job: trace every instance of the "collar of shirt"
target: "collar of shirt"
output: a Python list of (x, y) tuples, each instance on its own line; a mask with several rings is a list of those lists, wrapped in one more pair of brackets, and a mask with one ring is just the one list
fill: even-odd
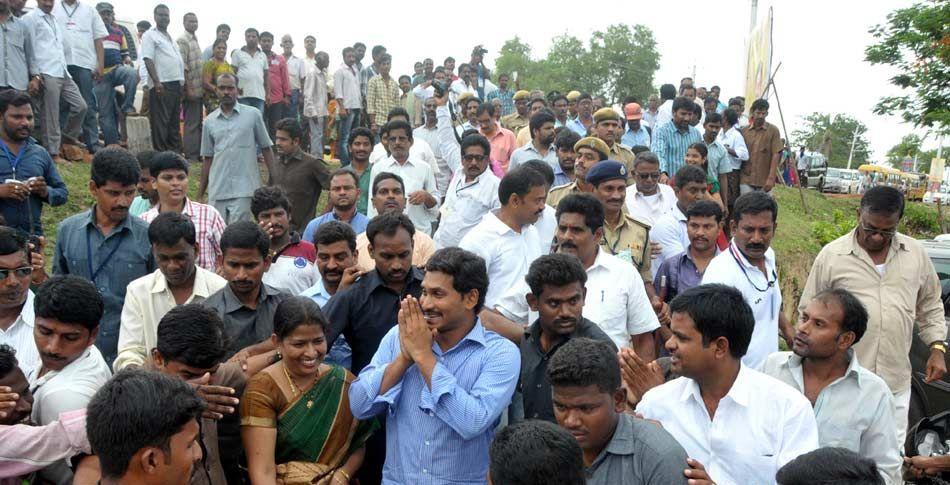
[(356, 64), (352, 66), (348, 66), (344, 63), (341, 63), (340, 68), (341, 69), (345, 71), (347, 71), (355, 75), (358, 71), (356, 70), (359, 68), (355, 68)]
[[(869, 257), (866, 250), (857, 243), (857, 227), (848, 233), (848, 240), (851, 244), (845, 244), (833, 247), (838, 255), (846, 255), (853, 254), (859, 256), (865, 256), (870, 261)], [(908, 237), (897, 232), (892, 239), (888, 251), (888, 255), (885, 261), (890, 260), (892, 255), (899, 250), (904, 251), (909, 251), (903, 238)]]
[[(761, 272), (758, 267), (750, 263), (745, 255), (736, 245), (734, 240), (730, 242), (730, 246), (728, 249), (732, 254), (735, 260), (745, 267), (748, 270), (753, 270)], [(775, 271), (775, 253), (770, 246), (766, 251), (764, 255), (766, 269), (771, 273)], [(769, 275), (766, 275), (766, 279), (768, 279)]]
[[(372, 293), (377, 288), (386, 286), (377, 269), (362, 277), (359, 281), (366, 280), (366, 286), (367, 294)], [(420, 282), (424, 279), (424, 271), (414, 266), (413, 265), (407, 277), (405, 286), (407, 289), (414, 280)]]
[(300, 293), (300, 296), (304, 296), (310, 298), (312, 298), (319, 295), (325, 297), (328, 301), (332, 296), (327, 291), (322, 276), (314, 285)]
[(57, 376), (62, 375), (68, 376), (75, 372), (94, 367), (95, 362), (89, 362), (97, 353), (102, 360), (101, 353), (94, 345), (89, 345), (78, 358), (59, 371), (51, 370), (41, 377), (37, 377), (42, 368), (42, 364), (36, 366), (28, 378), (31, 391), (35, 394), (38, 388), (46, 384)]
[[(103, 236), (106, 238), (126, 230), (131, 231), (131, 216), (127, 215), (115, 228), (110, 234)], [(88, 210), (89, 216), (87, 226), (90, 226), (98, 230), (95, 214), (96, 212), (96, 205), (94, 205)]]
[[(538, 154), (540, 157), (540, 152), (534, 145), (533, 140), (525, 144), (523, 148), (527, 151), (531, 151)], [(556, 148), (554, 144), (551, 144), (549, 148), (549, 153), (552, 152), (556, 152)]]
[(414, 166), (418, 165), (413, 160), (411, 156), (407, 157), (406, 163), (401, 164), (390, 154), (384, 161), (385, 165), (380, 165), (383, 166), (390, 167), (394, 165), (399, 165), (397, 166), (403, 167), (409, 165)]
[[(223, 296), (225, 313), (231, 313), (240, 309), (245, 308), (245, 306), (233, 292), (229, 284), (225, 286)], [(262, 282), (260, 283), (261, 291), (259, 292), (258, 303), (263, 303), (268, 297), (280, 295), (280, 291)]]
[[(749, 380), (749, 371), (745, 365), (740, 363), (740, 367), (739, 372), (732, 386), (727, 394), (720, 402), (720, 403), (727, 398), (741, 406), (746, 407), (751, 400), (751, 394), (758, 391), (751, 386)], [(684, 387), (680, 399), (681, 402), (687, 402), (690, 398), (694, 399), (697, 405), (705, 407), (700, 388), (697, 382), (692, 379), (688, 379), (688, 385)]]
[(445, 355), (453, 351), (462, 347), (466, 341), (471, 341), (483, 347), (486, 347), (486, 330), (481, 323), (479, 318), (476, 316), (475, 324), (470, 332), (463, 337), (455, 346), (443, 352), (437, 342), (433, 341), (432, 348), (436, 355)]
[(481, 182), (487, 175), (495, 176), (492, 172), (490, 167), (486, 167), (486, 168), (482, 173), (475, 177), (474, 181), (466, 183), (466, 175), (462, 169), (458, 171), (459, 176), (455, 185), (456, 189), (460, 188), (464, 188)]
[(618, 455), (629, 455), (635, 453), (636, 449), (636, 441), (634, 438), (634, 432), (631, 420), (621, 415), (619, 419), (612, 438), (600, 455), (595, 461), (596, 462), (607, 454)]
[[(859, 362), (852, 349), (848, 349), (847, 352), (849, 360), (849, 364), (844, 375), (828, 385), (830, 387), (842, 380), (852, 377), (857, 381), (859, 388), (862, 384), (862, 381)], [(790, 352), (787, 361), (781, 365), (788, 368), (791, 373), (802, 389), (804, 389), (803, 378), (803, 373), (802, 358), (793, 352)]]
[(499, 137), (504, 136), (503, 129), (496, 121), (495, 126), (495, 131), (491, 136), (485, 135), (484, 131), (479, 127), (479, 133), (486, 137), (490, 142)]
[(499, 208), (498, 210), (489, 212), (483, 219), (483, 221), (487, 221), (486, 227), (500, 236), (510, 233), (515, 234), (521, 234), (512, 229), (512, 228), (503, 222), (497, 215), (500, 210)]
[(22, 322), (25, 325), (30, 328), (34, 327), (35, 316), (34, 303), (34, 293), (28, 289), (27, 292), (27, 297), (22, 308), (20, 313), (14, 323), (8, 327), (6, 331), (0, 330), (0, 334), (5, 334), (10, 332), (18, 325)]
[[(192, 296), (199, 296), (206, 299), (215, 292), (211, 288), (207, 277), (206, 270), (195, 265), (195, 277), (192, 290)], [(168, 288), (166, 278), (159, 268), (153, 274), (153, 283), (150, 292), (154, 294), (165, 292)]]
[(675, 204), (671, 214), (677, 221), (682, 222), (687, 222), (687, 217), (683, 211), (680, 208), (678, 204)]
[(229, 119), (236, 115), (239, 115), (242, 110), (246, 108), (241, 108), (241, 103), (235, 103), (231, 113), (226, 115), (224, 111), (219, 108), (217, 111), (218, 113), (217, 117), (222, 118)]

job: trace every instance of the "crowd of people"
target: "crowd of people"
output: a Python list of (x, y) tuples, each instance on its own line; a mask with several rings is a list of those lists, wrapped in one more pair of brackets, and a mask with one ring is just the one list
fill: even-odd
[[(366, 66), (362, 42), (343, 49), (341, 67), (329, 74), (330, 57), (308, 35), (305, 57), (294, 56), (291, 36), (281, 36), (282, 55), (272, 51), (275, 35), (247, 28), (243, 47), (230, 49), (230, 26), (220, 25), (210, 47), (198, 43), (196, 14), (182, 16), (185, 34), (176, 41), (169, 36), (170, 9), (158, 4), (152, 21), (138, 22), (138, 39), (116, 22), (112, 4), (41, 0), (26, 14), (23, 0), (0, 0), (4, 65), (0, 73), (1, 161), (0, 294), (0, 480), (87, 484), (612, 484), (893, 483), (950, 469), (941, 457), (902, 458), (911, 396), (910, 344), (914, 328), (930, 347), (926, 381), (944, 376), (947, 331), (938, 276), (919, 242), (896, 231), (905, 207), (901, 192), (882, 185), (862, 194), (856, 228), (820, 250), (796, 308), (784, 306), (773, 244), (780, 208), (771, 193), (787, 148), (768, 116), (767, 100), (719, 99), (720, 87), (699, 87), (688, 77), (643, 100), (628, 96), (616, 106), (590, 93), (521, 90), (516, 77), (488, 70), (481, 45), (455, 73), (455, 59), (417, 61), (413, 75), (393, 77), (390, 53), (376, 45)], [(41, 212), (72, 197), (57, 171), (63, 144), (82, 144), (90, 153), (90, 208), (58, 222), (55, 245), (47, 249)], [(125, 120), (147, 115), (154, 149), (133, 154), (124, 148)], [(192, 167), (200, 167), (197, 197), (188, 196)], [(136, 111), (134, 94), (141, 81), (147, 98)]]

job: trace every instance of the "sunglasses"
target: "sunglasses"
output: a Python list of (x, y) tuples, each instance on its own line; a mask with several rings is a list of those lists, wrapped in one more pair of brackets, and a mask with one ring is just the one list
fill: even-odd
[(12, 269), (0, 268), (0, 281), (5, 280), (8, 278), (11, 272), (15, 274), (16, 277), (20, 278), (24, 278), (28, 277), (32, 274), (33, 268), (29, 266)]
[(480, 162), (486, 159), (484, 155), (474, 154), (465, 154), (467, 155), (463, 155), (463, 160), (466, 161), (473, 161)]
[(654, 172), (652, 173), (636, 173), (636, 176), (641, 180), (645, 180), (652, 179), (659, 180), (661, 176), (661, 172)]

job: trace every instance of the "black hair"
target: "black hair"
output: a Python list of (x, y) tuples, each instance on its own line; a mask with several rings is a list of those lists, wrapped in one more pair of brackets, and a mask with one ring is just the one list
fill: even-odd
[(686, 212), (686, 217), (687, 221), (692, 217), (714, 217), (717, 223), (722, 221), (724, 215), (721, 207), (716, 202), (709, 200), (699, 200), (689, 205)]
[(548, 163), (541, 160), (536, 159), (524, 162), (520, 165), (536, 171), (544, 177), (548, 187), (553, 186), (555, 179), (554, 171)]
[(169, 8), (164, 4), (157, 4), (153, 9), (153, 14), (157, 13), (158, 10), (161, 9), (169, 10)]
[(228, 353), (228, 340), (223, 321), (217, 311), (198, 303), (190, 303), (173, 308), (161, 318), (157, 328), (156, 348), (165, 362), (178, 362), (194, 368), (209, 369), (222, 362)]
[(153, 447), (161, 448), (166, 455), (165, 460), (170, 460), (170, 439), (188, 424), (199, 420), (206, 404), (197, 394), (192, 386), (180, 379), (132, 367), (118, 373), (97, 391), (87, 406), (86, 432), (93, 452), (99, 459), (102, 477), (116, 479), (125, 475), (131, 460), (142, 448)]
[(273, 321), (274, 333), (280, 341), (286, 338), (302, 325), (317, 325), (325, 332), (329, 324), (327, 319), (317, 304), (311, 298), (302, 296), (289, 296), (280, 302), (275, 311)]
[(850, 331), (855, 333), (855, 339), (853, 343), (857, 344), (866, 332), (869, 316), (867, 310), (860, 300), (856, 297), (850, 291), (843, 288), (832, 288), (819, 292), (813, 298), (827, 305), (832, 301), (836, 302), (840, 307), (842, 311), (842, 319), (840, 326), (843, 332)]
[(0, 256), (5, 256), (19, 252), (23, 252), (26, 260), (31, 262), (31, 252), (29, 248), (29, 241), (25, 233), (14, 228), (6, 226), (0, 226)]
[(294, 118), (289, 117), (279, 120), (275, 125), (275, 130), (283, 131), (293, 140), (300, 140), (302, 137), (302, 128), (299, 122)]
[(681, 96), (674, 98), (672, 108), (672, 112), (674, 113), (679, 110), (687, 110), (692, 112), (696, 105), (693, 101), (688, 98)]
[(862, 197), (859, 206), (862, 211), (867, 211), (872, 214), (889, 215), (898, 214), (899, 218), (903, 216), (905, 205), (904, 195), (898, 189), (888, 186), (880, 185), (868, 189)]
[(193, 246), (196, 244), (196, 229), (190, 217), (186, 215), (176, 212), (163, 212), (156, 217), (148, 226), (148, 237), (151, 245), (173, 246), (179, 243), (183, 238), (188, 245)]
[(536, 170), (524, 167), (518, 166), (507, 173), (502, 179), (499, 184), (499, 197), (500, 201), (503, 205), (507, 205), (514, 194), (524, 198), (534, 187), (542, 187), (548, 184), (544, 176)]
[(727, 108), (722, 114), (723, 118), (730, 126), (738, 124), (739, 119), (739, 115), (735, 110), (731, 108)]
[(464, 130), (461, 135), (461, 138), (465, 139), (464, 138), (471, 135), (480, 135), (480, 134), (478, 130), (473, 128), (469, 128), (469, 129)]
[(564, 101), (569, 103), (567, 96), (562, 93), (557, 93), (551, 97), (550, 103), (552, 106), (558, 101), (563, 99)]
[(219, 24), (216, 28), (215, 33), (219, 32), (223, 30), (227, 30), (229, 32), (231, 31), (231, 27), (227, 24), (223, 23), (224, 24)]
[(658, 165), (660, 165), (660, 161), (656, 154), (648, 150), (646, 150), (639, 153), (636, 153), (634, 163), (634, 169), (641, 163), (648, 163)]
[(496, 435), (489, 448), (489, 475), (492, 483), (502, 485), (546, 485), (550, 484), (571, 485), (584, 485), (586, 481), (582, 450), (576, 439), (565, 429), (553, 423), (540, 420), (529, 420), (505, 427)]
[(342, 50), (342, 56), (345, 57), (348, 52), (354, 52), (354, 48), (350, 46), (346, 47), (345, 46)]
[(79, 276), (66, 274), (53, 276), (41, 285), (36, 292), (34, 300), (34, 312), (36, 317), (56, 320), (63, 323), (79, 325), (91, 331), (98, 327), (104, 311), (104, 303), (98, 290), (92, 282)]
[(591, 94), (584, 92), (579, 95), (576, 100), (578, 103), (583, 100), (592, 100)]
[(577, 282), (584, 289), (587, 279), (587, 273), (576, 256), (560, 253), (555, 253), (542, 256), (534, 260), (531, 264), (525, 279), (533, 295), (540, 297), (546, 285), (557, 288), (566, 286)]
[(411, 77), (407, 75), (404, 74), (404, 75), (399, 76), (397, 80), (400, 83), (404, 80), (411, 82)]
[(395, 236), (398, 230), (401, 228), (407, 231), (412, 241), (416, 230), (414, 225), (410, 219), (403, 213), (384, 213), (377, 216), (370, 220), (366, 229), (366, 235), (368, 240), (371, 245), (375, 242), (375, 237), (380, 234), (390, 237)]
[(374, 138), (372, 132), (368, 128), (362, 127), (357, 127), (350, 132), (349, 137), (347, 141), (347, 146), (352, 146), (355, 141), (357, 137), (366, 137), (372, 145)]
[(454, 62), (455, 62), (455, 58), (450, 56), (444, 59), (443, 66), (444, 68), (444, 64), (445, 64), (451, 61)]
[(687, 149), (694, 149), (700, 154), (702, 158), (707, 159), (708, 157), (708, 149), (704, 142), (697, 142), (689, 145)]
[(371, 196), (375, 196), (378, 189), (379, 184), (383, 181), (388, 180), (394, 180), (398, 182), (404, 194), (405, 194), (405, 185), (403, 180), (401, 176), (390, 172), (380, 172), (373, 181), (371, 188)]
[(547, 367), (547, 377), (552, 387), (584, 387), (595, 385), (600, 392), (612, 394), (621, 387), (621, 377), (619, 364), (616, 351), (608, 342), (577, 337), (569, 339), (567, 343), (563, 344), (549, 361)]
[(707, 347), (713, 340), (723, 337), (729, 342), (730, 354), (737, 360), (742, 358), (748, 350), (755, 324), (755, 320), (752, 311), (741, 292), (733, 287), (721, 284), (705, 284), (687, 290), (677, 295), (670, 303), (670, 312), (675, 313), (685, 313), (692, 319), (697, 330), (702, 336), (703, 347)]
[(31, 97), (24, 92), (13, 89), (11, 89), (4, 92), (0, 93), (0, 115), (4, 114), (10, 106), (16, 107), (20, 107), (31, 104)]
[(413, 133), (412, 126), (408, 122), (400, 120), (393, 120), (395, 121), (390, 121), (385, 124), (386, 131), (391, 132), (397, 130), (403, 130), (406, 134), (409, 141), (413, 141)]
[(646, 146), (642, 145), (635, 145), (631, 147), (630, 146), (630, 151), (634, 154), (635, 158), (641, 154), (642, 153), (651, 151), (650, 150), (650, 148)]
[(568, 129), (563, 131), (557, 135), (554, 142), (556, 149), (563, 150), (567, 150), (569, 149), (573, 151), (574, 147), (581, 139), (580, 135), (573, 131)]
[(491, 150), (490, 142), (483, 136), (477, 133), (471, 135), (463, 136), (460, 145), (460, 152), (464, 155), (466, 149), (473, 146), (477, 146), (482, 148), (483, 152), (486, 157), (490, 156)]
[(532, 97), (529, 101), (528, 104), (529, 108), (532, 104), (540, 102), (540, 104), (541, 102), (543, 107), (547, 107), (547, 102), (543, 97), (535, 96), (536, 97)]
[(145, 20), (142, 20), (136, 23), (137, 30), (138, 29), (144, 31), (150, 30), (149, 29), (153, 26), (152, 25), (149, 21)]
[(675, 98), (677, 94), (676, 87), (671, 84), (663, 84), (660, 88), (660, 96), (663, 101)]
[(707, 114), (705, 118), (704, 125), (710, 123), (721, 123), (722, 121), (722, 115), (716, 112), (712, 112), (708, 114)]
[(18, 367), (18, 361), (16, 358), (16, 350), (8, 344), (0, 344), (0, 379), (7, 377), (14, 369)]
[(738, 223), (743, 215), (756, 215), (767, 211), (771, 212), (773, 224), (777, 221), (778, 211), (778, 206), (775, 200), (769, 194), (759, 191), (754, 191), (742, 195), (735, 200), (733, 210), (731, 214), (732, 220)]
[(705, 170), (700, 167), (693, 165), (684, 165), (675, 173), (675, 185), (677, 189), (681, 189), (690, 183), (699, 183), (706, 184), (707, 180), (707, 174)]
[(487, 113), (489, 117), (494, 117), (496, 112), (495, 108), (493, 104), (489, 102), (481, 102), (476, 111), (476, 116), (480, 116), (483, 114)]
[(540, 130), (545, 123), (549, 123), (556, 124), (556, 117), (549, 111), (543, 109), (532, 115), (529, 121), (529, 131), (533, 134), (536, 130)]
[(335, 177), (340, 176), (347, 176), (353, 179), (355, 187), (359, 187), (359, 176), (351, 168), (347, 167), (338, 169), (331, 173), (328, 180), (332, 181)]
[(561, 215), (566, 213), (583, 215), (587, 226), (592, 234), (600, 228), (604, 226), (605, 218), (604, 208), (601, 202), (592, 195), (583, 193), (571, 194), (567, 196), (558, 203), (556, 210), (556, 220), (559, 220)]
[(260, 213), (264, 211), (274, 209), (279, 207), (284, 209), (289, 217), (291, 210), (291, 204), (285, 192), (279, 186), (263, 186), (256, 189), (253, 194), (251, 201), (251, 212), (256, 219)]
[(386, 48), (384, 46), (380, 45), (375, 45), (371, 50), (371, 54), (373, 57), (377, 56), (381, 53), (386, 52)]
[(250, 221), (239, 221), (231, 224), (226, 227), (223, 233), (219, 244), (222, 255), (226, 254), (227, 250), (232, 248), (241, 249), (253, 249), (258, 251), (261, 255), (263, 260), (267, 258), (270, 247), (270, 240), (267, 234), (256, 224)]
[(360, 47), (364, 48), (365, 50), (366, 46), (364, 43), (360, 42), (356, 42), (352, 47), (354, 50)]
[(261, 38), (269, 38), (273, 40), (274, 39), (274, 35), (270, 32), (268, 31), (264, 31), (266, 32), (262, 32), (259, 36)]
[(350, 225), (339, 221), (329, 221), (320, 225), (314, 234), (313, 244), (317, 247), (321, 245), (326, 245), (333, 244), (340, 241), (346, 241), (351, 252), (356, 251), (356, 234)]
[(694, 85), (686, 84), (681, 84), (679, 91), (681, 95), (687, 90), (692, 90), (695, 92), (697, 89)]
[(112, 181), (118, 183), (122, 186), (133, 186), (138, 183), (140, 176), (140, 169), (138, 161), (132, 153), (125, 149), (117, 147), (107, 147), (96, 151), (91, 164), (91, 179), (97, 187), (101, 187)]
[[(408, 112), (405, 108), (401, 107), (395, 107), (390, 110), (387, 115), (387, 121), (389, 122), (395, 117), (403, 117), (408, 120), (412, 119), (411, 118)], [(389, 130), (393, 129), (391, 125)]]
[(473, 253), (457, 247), (450, 247), (437, 250), (430, 258), (425, 266), (426, 272), (438, 272), (452, 277), (452, 283), (453, 289), (463, 296), (472, 290), (476, 290), (478, 294), (477, 303), (473, 310), (475, 316), (480, 312), (484, 304), (489, 282), (486, 265), (484, 259)]
[(260, 37), (260, 33), (259, 32), (256, 28), (250, 27), (245, 30), (245, 36), (250, 33), (253, 33), (259, 37)]
[(884, 485), (885, 481), (879, 472), (875, 462), (848, 449), (837, 447), (823, 447), (797, 457), (780, 468), (777, 473), (775, 479), (778, 485)]
[(149, 170), (150, 177), (157, 178), (162, 171), (169, 170), (182, 170), (187, 174), (189, 170), (188, 162), (178, 153), (171, 151), (165, 151), (161, 152), (153, 152), (151, 157), (145, 158), (145, 164), (142, 164), (143, 156), (140, 152), (139, 156), (140, 166), (144, 169)]
[(763, 99), (757, 99), (752, 103), (751, 107), (751, 111), (758, 111), (756, 110), (768, 111), (770, 106), (767, 100)]

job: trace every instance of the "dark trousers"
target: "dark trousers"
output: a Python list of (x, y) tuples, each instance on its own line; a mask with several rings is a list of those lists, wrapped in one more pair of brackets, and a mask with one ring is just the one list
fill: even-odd
[(163, 83), (164, 92), (159, 97), (153, 87), (149, 92), (149, 120), (153, 146), (156, 151), (171, 151), (180, 152), (181, 143), (180, 126), (180, 115), (182, 92), (181, 82), (176, 81)]
[[(77, 66), (71, 65), (66, 68), (79, 90), (87, 107), (82, 123), (82, 142), (90, 153), (95, 152), (99, 145), (99, 135), (98, 102), (95, 93), (95, 82), (92, 77), (92, 70)], [(61, 129), (65, 129), (66, 114), (69, 110), (69, 107), (61, 106)]]
[(202, 130), (202, 125), (203, 105), (202, 100), (193, 100), (183, 99), (182, 104), (182, 109), (184, 117), (184, 124), (182, 146), (182, 150), (186, 159), (193, 161), (199, 161)]
[(279, 102), (266, 106), (265, 110), (268, 132), (272, 140), (275, 140), (276, 127), (277, 123), (281, 120), (288, 117), (289, 105), (283, 102)]

